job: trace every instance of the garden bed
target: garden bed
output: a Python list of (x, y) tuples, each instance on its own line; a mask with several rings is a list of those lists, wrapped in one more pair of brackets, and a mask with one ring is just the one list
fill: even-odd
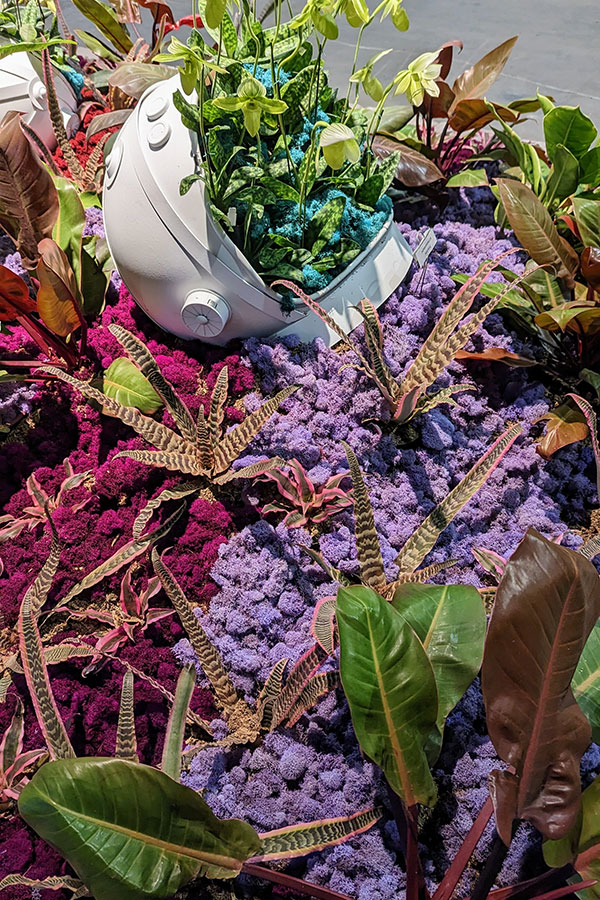
[[(412, 433), (393, 428), (378, 392), (360, 372), (344, 366), (351, 356), (291, 338), (248, 341), (241, 347), (221, 352), (175, 340), (155, 329), (114, 275), (112, 292), (100, 323), (89, 332), (91, 351), (85, 377), (107, 367), (122, 351), (106, 327), (116, 321), (143, 339), (194, 415), (207, 400), (224, 363), (229, 367), (230, 405), (226, 422), (233, 423), (279, 389), (296, 383), (300, 388), (260, 432), (242, 464), (269, 456), (298, 459), (318, 485), (347, 467), (342, 441), (350, 443), (364, 472), (389, 578), (394, 574), (393, 559), (409, 535), (510, 424), (521, 422), (525, 431), (484, 486), (444, 532), (426, 562), (457, 559), (442, 580), (482, 587), (490, 582), (470, 551), (475, 545), (509, 556), (530, 527), (575, 549), (597, 503), (593, 451), (579, 442), (546, 461), (539, 456), (533, 440), (542, 430), (538, 421), (554, 403), (537, 368), (508, 368), (485, 361), (453, 362), (438, 384), (471, 383), (474, 389), (456, 395), (456, 406), (441, 406), (421, 417)], [(397, 836), (380, 771), (362, 759), (342, 692), (338, 689), (289, 729), (281, 728), (250, 748), (205, 748), (188, 763), (182, 781), (200, 791), (219, 817), (242, 817), (261, 832), (308, 820), (346, 815), (382, 802), (385, 816), (373, 828), (339, 846), (290, 862), (287, 871), (360, 900), (391, 900), (401, 895), (406, 878), (396, 856)], [(305, 529), (290, 530), (258, 512), (267, 494), (257, 481), (240, 492), (216, 488), (194, 500), (168, 536), (166, 560), (193, 604), (241, 693), (253, 701), (274, 663), (285, 656), (295, 663), (311, 644), (310, 624), (317, 601), (335, 592), (335, 586), (301, 549), (313, 539)], [(135, 517), (150, 497), (175, 480), (129, 459), (113, 459), (117, 452), (144, 446), (125, 425), (98, 412), (67, 387), (54, 382), (39, 388), (2, 386), (2, 416), (19, 419), (2, 443), (0, 486), (3, 511), (18, 516), (29, 502), (24, 480), (33, 473), (51, 495), (64, 477), (63, 460), (68, 457), (76, 473), (90, 471), (83, 484), (69, 493), (53, 517), (62, 545), (61, 567), (50, 596), (56, 600), (129, 538)], [(404, 371), (456, 289), (451, 273), (473, 273), (482, 261), (497, 256), (516, 242), (494, 225), (492, 196), (487, 188), (455, 191), (435, 231), (437, 242), (425, 272), (413, 268), (405, 284), (380, 310), (392, 374)], [(475, 682), (448, 721), (443, 751), (434, 771), (441, 798), (433, 811), (424, 815), (420, 832), (427, 885), (434, 889), (484, 803), (489, 772), (500, 764), (486, 733), (480, 687)], [(77, 661), (53, 667), (51, 683), (77, 755), (113, 754), (122, 666), (110, 661), (96, 674), (84, 679)], [(11, 652), (20, 599), (49, 551), (49, 532), (37, 526), (0, 545), (3, 647)], [(122, 657), (173, 692), (180, 664), (194, 659), (177, 619), (169, 617), (150, 627), (120, 651)], [(67, 871), (59, 857), (15, 816), (1, 822), (0, 878), (16, 870), (35, 879)], [(136, 682), (135, 711), (141, 761), (158, 763), (169, 708), (160, 692), (145, 682)], [(357, 572), (352, 509), (326, 520), (316, 544), (327, 561), (349, 575)], [(537, 838), (522, 824), (497, 883), (505, 886), (537, 873)], [(531, 356), (534, 352), (494, 313), (473, 339), (475, 349), (500, 346)], [(399, 227), (413, 250), (429, 223), (422, 204), (398, 209)], [(83, 607), (116, 603), (122, 571), (85, 593)], [(490, 824), (460, 885), (461, 896), (467, 896), (490, 847)], [(27, 702), (22, 677), (18, 676), (0, 713), (0, 730), (7, 726), (17, 692)], [(26, 334), (16, 331), (14, 337), (0, 336), (2, 357), (28, 350)], [(25, 748), (40, 746), (41, 736), (30, 705), (26, 710)], [(600, 772), (600, 750), (593, 744), (583, 761), (585, 783)], [(199, 687), (191, 705), (201, 716), (216, 716), (208, 692)], [(147, 552), (135, 562), (134, 578), (140, 582), (152, 573)], [(18, 259), (5, 242), (1, 262), (20, 272)], [(31, 897), (31, 888), (13, 888), (4, 893), (8, 900)], [(98, 212), (91, 210), (88, 225), (99, 230)], [(215, 737), (226, 735), (225, 722), (214, 724)], [(191, 888), (189, 896), (204, 896), (202, 886)]]

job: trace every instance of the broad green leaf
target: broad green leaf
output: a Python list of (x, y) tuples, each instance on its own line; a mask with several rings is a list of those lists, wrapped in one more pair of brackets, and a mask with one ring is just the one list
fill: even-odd
[(535, 262), (542, 266), (551, 266), (559, 277), (571, 278), (578, 264), (577, 254), (562, 241), (549, 213), (530, 188), (520, 182), (509, 179), (499, 178), (497, 183), (502, 203), (510, 224), (520, 242)]
[(555, 152), (553, 165), (546, 183), (546, 187), (543, 197), (544, 204), (549, 207), (556, 201), (561, 201), (575, 192), (579, 183), (579, 163), (573, 154), (563, 144), (557, 144)]
[(596, 199), (590, 196), (573, 197), (573, 205), (578, 228), (584, 245), (593, 247), (600, 248), (600, 194)]
[(122, 54), (127, 54), (133, 45), (126, 28), (118, 20), (115, 12), (110, 5), (104, 3), (99, 0), (73, 0), (74, 5), (89, 21), (93, 23), (103, 36)]
[(600, 146), (595, 146), (581, 157), (579, 161), (580, 167), (580, 180), (582, 184), (589, 185), (595, 187), (600, 181)]
[(474, 587), (466, 585), (407, 584), (397, 587), (391, 604), (408, 623), (421, 641), (432, 666), (438, 691), (437, 740), (433, 741), (436, 754), (434, 758), (429, 758), (430, 763), (434, 763), (440, 750), (445, 720), (476, 676), (481, 666), (487, 621), (481, 597)]
[(392, 789), (410, 806), (419, 803), (434, 805), (436, 790), (425, 753), (425, 745), (437, 719), (437, 692), (433, 670), (421, 643), (409, 625), (389, 603), (371, 589), (361, 586), (339, 589), (336, 610), (340, 645), (340, 673), (343, 686), (350, 707), (355, 733), (365, 755), (381, 767)]
[(591, 729), (571, 690), (571, 682), (586, 642), (600, 614), (600, 578), (593, 565), (580, 554), (547, 540), (531, 528), (508, 562), (498, 589), (486, 642), (482, 672), (482, 684), (488, 732), (498, 754), (513, 770), (495, 770), (490, 777), (498, 833), (506, 845), (510, 844), (514, 821), (529, 820), (546, 838), (557, 839), (565, 836), (577, 820), (580, 798), (580, 760), (590, 741)]
[(466, 169), (450, 178), (447, 182), (447, 187), (473, 187), (486, 186), (489, 184), (486, 169)]
[(80, 41), (99, 58), (109, 60), (116, 63), (120, 62), (121, 58), (114, 50), (110, 48), (99, 39), (88, 32), (75, 28), (74, 32)]
[(550, 159), (554, 160), (557, 145), (563, 144), (578, 160), (586, 153), (597, 136), (597, 131), (592, 121), (583, 113), (579, 107), (557, 106), (550, 110), (544, 117), (543, 123), (547, 154)]
[(539, 194), (544, 184), (543, 178), (542, 163), (538, 154), (532, 144), (522, 140), (516, 132), (502, 120), (499, 119), (502, 131), (492, 127), (493, 131), (506, 147), (523, 173), (527, 181), (531, 186), (535, 194)]
[(115, 400), (122, 405), (138, 409), (143, 413), (150, 414), (156, 412), (162, 405), (162, 400), (136, 365), (125, 357), (119, 357), (113, 361), (103, 375), (103, 392), (109, 397)]
[(600, 624), (597, 623), (591, 633), (586, 643), (575, 672), (572, 682), (572, 688), (577, 702), (589, 720), (592, 728), (592, 738), (597, 744), (600, 739)]
[(250, 825), (235, 819), (221, 821), (216, 818), (200, 794), (178, 783), (157, 769), (127, 761), (107, 758), (81, 758), (54, 761), (40, 768), (19, 797), (19, 812), (28, 825), (58, 850), (80, 877), (96, 900), (134, 900), (169, 897), (197, 875), (208, 873), (211, 877), (232, 878), (239, 872), (244, 861), (260, 851), (260, 839)]
[(58, 217), (54, 226), (52, 236), (60, 248), (66, 253), (77, 278), (77, 283), (81, 287), (81, 247), (83, 240), (83, 230), (85, 226), (85, 212), (77, 189), (71, 180), (57, 175), (53, 180), (58, 194)]
[(583, 792), (581, 814), (569, 834), (560, 840), (543, 842), (544, 861), (550, 866), (556, 868), (571, 863), (578, 874), (584, 880), (595, 880), (599, 883), (576, 893), (583, 900), (598, 900), (600, 896), (600, 776), (597, 776), (590, 786)]

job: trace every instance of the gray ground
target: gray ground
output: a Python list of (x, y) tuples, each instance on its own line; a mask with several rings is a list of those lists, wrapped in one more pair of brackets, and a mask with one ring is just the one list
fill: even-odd
[[(501, 102), (535, 94), (537, 89), (552, 96), (560, 103), (579, 105), (600, 127), (600, 55), (597, 48), (600, 35), (600, 3), (595, 0), (479, 0), (404, 0), (410, 19), (410, 30), (404, 33), (397, 32), (389, 21), (373, 23), (365, 34), (365, 41), (359, 59), (365, 62), (375, 51), (391, 47), (395, 51), (382, 60), (380, 72), (384, 78), (390, 78), (409, 61), (424, 51), (437, 49), (440, 44), (451, 39), (462, 39), (465, 48), (455, 61), (453, 73), (457, 74), (506, 38), (518, 34), (519, 40), (504, 71), (490, 92), (490, 98)], [(327, 63), (332, 83), (345, 89), (352, 62), (356, 32), (347, 26), (342, 28), (337, 42), (327, 46)], [(72, 27), (87, 27), (70, 0), (63, 0), (63, 7)], [(191, 13), (191, 0), (171, 0), (170, 5), (177, 17)], [(540, 129), (533, 123), (527, 123), (519, 129), (524, 136), (535, 137)], [(375, 0), (368, 0), (370, 7), (374, 6)]]

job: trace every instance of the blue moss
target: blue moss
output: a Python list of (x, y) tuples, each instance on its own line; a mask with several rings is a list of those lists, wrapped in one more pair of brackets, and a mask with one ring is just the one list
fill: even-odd
[[(260, 82), (266, 88), (268, 96), (273, 97), (273, 82), (270, 68), (257, 66), (255, 72), (253, 63), (245, 63), (244, 68)], [(280, 88), (289, 81), (291, 77), (280, 68), (278, 75), (277, 82)]]

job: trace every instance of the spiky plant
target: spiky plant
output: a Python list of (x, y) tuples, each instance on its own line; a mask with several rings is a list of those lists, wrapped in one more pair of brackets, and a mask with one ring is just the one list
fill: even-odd
[(340, 486), (348, 476), (346, 472), (333, 476), (323, 485), (315, 486), (298, 460), (292, 458), (282, 466), (273, 468), (261, 476), (259, 480), (267, 480), (275, 483), (283, 502), (275, 502), (265, 505), (261, 510), (261, 514), (277, 513), (284, 514), (283, 524), (290, 528), (297, 528), (310, 524), (319, 524), (329, 517), (352, 504), (352, 496)]
[[(373, 511), (357, 459), (349, 445), (343, 442), (350, 469), (353, 485), (357, 555), (360, 566), (360, 575), (354, 579), (345, 575), (326, 561), (318, 552), (308, 547), (304, 548), (311, 557), (332, 579), (343, 585), (359, 583), (371, 588), (390, 600), (398, 586), (410, 582), (424, 582), (455, 562), (450, 560), (418, 569), (442, 532), (486, 481), (516, 439), (522, 432), (521, 425), (514, 425), (501, 435), (466, 475), (428, 516), (408, 539), (394, 560), (399, 570), (393, 582), (388, 582), (384, 569), (382, 554), (374, 522)], [(325, 623), (328, 611), (326, 607), (319, 612)]]
[(357, 308), (364, 321), (364, 333), (368, 356), (359, 347), (318, 303), (292, 282), (280, 279), (272, 285), (282, 285), (295, 294), (337, 334), (344, 346), (358, 358), (359, 364), (353, 367), (367, 375), (377, 386), (384, 398), (396, 423), (402, 424), (442, 403), (453, 403), (452, 394), (472, 388), (463, 384), (447, 387), (433, 393), (427, 393), (448, 365), (509, 291), (515, 286), (515, 281), (490, 300), (468, 320), (462, 321), (469, 312), (475, 298), (492, 271), (509, 255), (518, 252), (517, 248), (507, 251), (497, 258), (481, 265), (478, 270), (456, 293), (423, 345), (418, 355), (400, 380), (393, 375), (385, 359), (383, 330), (376, 309), (368, 299), (363, 299)]
[(117, 454), (115, 458), (126, 457), (154, 466), (193, 476), (193, 480), (163, 491), (149, 502), (136, 519), (133, 533), (135, 538), (139, 536), (154, 510), (167, 500), (188, 496), (195, 493), (208, 482), (222, 485), (234, 479), (255, 477), (284, 462), (278, 456), (233, 471), (232, 466), (284, 400), (297, 390), (297, 386), (289, 386), (265, 402), (230, 431), (224, 432), (223, 423), (228, 390), (228, 367), (221, 369), (214, 388), (207, 418), (201, 405), (196, 423), (187, 406), (161, 372), (152, 355), (141, 341), (121, 326), (112, 324), (109, 329), (161, 398), (175, 421), (178, 432), (130, 407), (124, 406), (87, 383), (73, 377), (59, 369), (49, 366), (44, 370), (77, 389), (88, 400), (98, 402), (107, 413), (118, 418), (133, 429), (153, 446), (155, 450), (127, 450)]
[[(195, 614), (193, 606), (156, 550), (152, 554), (153, 565), (167, 596), (175, 608), (200, 665), (213, 688), (216, 704), (221, 710), (227, 723), (229, 733), (222, 743), (226, 745), (253, 743), (263, 732), (270, 731), (283, 723), (291, 725), (324, 694), (338, 684), (337, 673), (317, 673), (327, 655), (318, 644), (304, 655), (292, 669), (284, 683), (284, 675), (288, 659), (279, 660), (272, 669), (254, 707), (241, 698), (232, 682), (219, 653), (210, 640)], [(191, 747), (192, 754), (206, 744)]]
[[(30, 530), (47, 520), (47, 509), (51, 513), (61, 506), (66, 492), (80, 486), (90, 474), (90, 470), (75, 474), (68, 459), (64, 459), (63, 465), (65, 476), (56, 494), (51, 497), (44, 489), (33, 472), (26, 480), (26, 489), (32, 504), (24, 507), (19, 516), (9, 514), (0, 516), (0, 543), (18, 536), (26, 528)], [(72, 512), (76, 513), (85, 507), (91, 500), (91, 495), (72, 507)]]
[(10, 722), (0, 742), (0, 812), (6, 810), (18, 796), (28, 780), (27, 772), (48, 754), (45, 748), (29, 750), (23, 753), (24, 721), (24, 713), (22, 700), (18, 696), (16, 707)]

